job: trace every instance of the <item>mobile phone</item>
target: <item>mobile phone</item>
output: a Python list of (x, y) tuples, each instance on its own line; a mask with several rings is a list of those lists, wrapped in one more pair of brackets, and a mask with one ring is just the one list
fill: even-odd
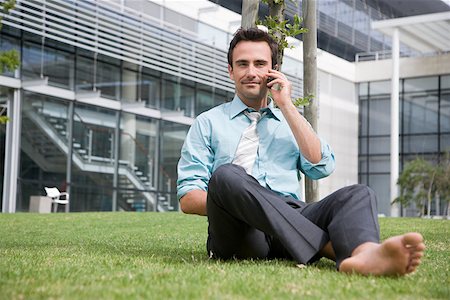
[[(280, 90), (280, 88), (279, 84), (274, 84), (270, 89), (268, 86), (269, 89)], [(272, 81), (274, 80), (274, 78), (269, 76), (268, 78), (267, 76), (267, 84)]]

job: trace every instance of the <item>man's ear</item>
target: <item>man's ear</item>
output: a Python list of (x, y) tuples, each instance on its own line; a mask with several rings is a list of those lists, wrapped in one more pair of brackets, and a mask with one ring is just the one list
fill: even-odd
[(233, 69), (231, 65), (228, 65), (228, 70), (230, 79), (233, 81), (234, 81)]
[(276, 64), (273, 66), (273, 70), (275, 70), (279, 71), (278, 64)]

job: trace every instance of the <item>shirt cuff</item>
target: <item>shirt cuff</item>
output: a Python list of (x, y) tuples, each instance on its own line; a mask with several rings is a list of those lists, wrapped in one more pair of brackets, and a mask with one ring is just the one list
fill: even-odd
[(178, 201), (185, 195), (189, 192), (193, 190), (200, 190), (207, 191), (207, 186), (201, 181), (197, 183), (192, 183), (192, 182), (186, 185), (184, 185), (178, 188), (177, 193), (177, 197)]
[(301, 156), (301, 168), (305, 174), (313, 179), (317, 179), (325, 177), (329, 175), (334, 171), (335, 165), (334, 155), (332, 150), (328, 143), (323, 140), (319, 138), (321, 145), (321, 153), (322, 159), (317, 163), (312, 163), (303, 156)]

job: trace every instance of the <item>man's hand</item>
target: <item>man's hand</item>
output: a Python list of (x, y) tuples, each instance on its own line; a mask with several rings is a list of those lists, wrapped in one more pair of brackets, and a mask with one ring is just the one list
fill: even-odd
[(267, 83), (268, 88), (271, 90), (272, 97), (278, 107), (282, 108), (287, 105), (292, 105), (291, 94), (292, 90), (292, 86), (290, 82), (284, 74), (276, 70), (269, 70), (267, 73), (267, 77), (272, 77), (270, 78), (274, 79)]

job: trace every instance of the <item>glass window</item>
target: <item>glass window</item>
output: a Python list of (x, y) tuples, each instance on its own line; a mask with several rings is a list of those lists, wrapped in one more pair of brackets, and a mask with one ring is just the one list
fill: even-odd
[(161, 107), (168, 110), (177, 111), (184, 111), (184, 115), (192, 117), (193, 115), (193, 108), (195, 96), (195, 88), (179, 83), (173, 81), (165, 80), (163, 84), (163, 99)]
[(390, 98), (386, 98), (378, 97), (380, 98), (371, 97), (369, 104), (369, 135), (377, 135), (390, 134)]
[(368, 110), (367, 112), (368, 101), (366, 100), (362, 100), (360, 101), (359, 110), (359, 121), (360, 119), (359, 126), (359, 135), (361, 136), (365, 136), (369, 133), (367, 132), (368, 126)]
[(377, 195), (378, 213), (383, 214), (390, 217), (391, 204), (390, 197), (390, 174), (370, 174), (368, 179), (368, 183), (370, 187), (374, 190), (376, 195)]
[(189, 127), (188, 125), (179, 124), (165, 121), (161, 121), (161, 125), (162, 139), (161, 138), (160, 153), (161, 153), (160, 162), (159, 190), (166, 193), (167, 197), (171, 197), (167, 200), (176, 210), (178, 207), (178, 202), (176, 198), (177, 165), (180, 155), (181, 149)]
[(33, 78), (41, 78), (41, 72), (43, 77), (43, 70), (41, 67), (42, 52), (40, 46), (36, 44), (28, 42), (24, 42), (23, 46), (22, 61), (22, 75), (24, 79)]
[(367, 173), (367, 163), (368, 159), (367, 156), (361, 156), (359, 157), (358, 172), (361, 173)]
[(370, 137), (369, 140), (369, 149), (368, 149), (370, 154), (389, 154), (390, 152), (390, 137), (388, 136), (386, 137)]
[(438, 120), (438, 98), (436, 93), (418, 93), (408, 94), (404, 93), (403, 113), (403, 134), (424, 133), (433, 133), (437, 132)]
[(370, 82), (370, 95), (386, 94), (390, 94), (391, 92), (390, 88), (391, 82), (389, 81), (378, 81), (376, 82)]
[(107, 110), (100, 107), (95, 107), (81, 104), (76, 106), (74, 117), (74, 131), (73, 135), (74, 143), (74, 147), (80, 156), (90, 162), (95, 161), (104, 162), (110, 165), (113, 163), (114, 155), (114, 133), (116, 125), (116, 119), (115, 112), (111, 110)]
[(142, 190), (156, 189), (158, 172), (157, 165), (157, 160), (158, 124), (157, 120), (143, 117), (128, 113), (122, 113), (121, 117), (120, 136), (120, 168), (123, 169), (120, 173), (123, 178), (119, 184), (121, 188), (130, 188)]
[[(116, 100), (120, 100), (120, 69), (119, 62), (114, 59), (99, 55), (99, 59), (95, 59), (94, 53), (81, 50), (78, 52), (83, 55), (77, 55), (77, 80), (76, 89), (87, 91), (99, 90), (102, 97)], [(134, 92), (130, 89), (127, 95)]]
[(404, 89), (405, 93), (412, 92), (419, 92), (433, 90), (437, 90), (438, 88), (438, 77), (422, 77), (420, 78), (405, 79), (404, 82)]
[(93, 91), (95, 79), (94, 74), (94, 59), (91, 57), (79, 56), (81, 55), (77, 56), (76, 73), (77, 75), (76, 90), (89, 91)]
[(112, 190), (113, 183), (113, 174), (109, 174), (96, 172), (84, 172), (79, 169), (74, 169), (73, 174), (71, 188), (71, 197), (72, 201), (71, 206), (71, 211), (77, 212), (96, 211), (112, 211), (113, 188)]
[(106, 61), (98, 60), (96, 64), (97, 68), (96, 69), (96, 82), (95, 87), (101, 91), (101, 96), (107, 98), (118, 100), (120, 99), (120, 67), (112, 63)]
[(450, 134), (441, 134), (440, 141), (440, 151), (443, 152), (450, 152)]
[(128, 113), (121, 113), (120, 138), (119, 178), (118, 200), (117, 204), (120, 209), (139, 211), (148, 210), (152, 211), (157, 210), (158, 195), (156, 192), (160, 170), (158, 167), (158, 145), (159, 123), (157, 120)]
[(358, 179), (359, 177), (358, 181), (359, 180), (358, 182), (361, 184), (369, 185), (368, 184), (368, 176), (364, 174), (359, 174)]
[(73, 129), (73, 146), (72, 169), (72, 188), (71, 192), (77, 200), (74, 204), (73, 211), (92, 211), (111, 210), (113, 195), (112, 193), (115, 157), (115, 130), (117, 122), (117, 112), (98, 107), (82, 104), (76, 104), (74, 112)]
[(358, 84), (359, 88), (359, 96), (367, 96), (368, 94), (368, 83), (366, 82), (362, 83), (360, 83)]
[(218, 89), (214, 89), (211, 87), (202, 84), (198, 84), (197, 87), (198, 87), (196, 101), (196, 116), (203, 112), (211, 108), (226, 102), (230, 100), (226, 92)]
[(159, 108), (160, 99), (161, 95), (161, 79), (157, 77), (144, 73), (143, 72), (140, 83), (141, 88), (140, 92), (141, 100), (146, 102), (146, 105), (151, 108)]
[(44, 76), (49, 76), (49, 84), (57, 86), (62, 88), (73, 89), (74, 81), (74, 54), (55, 49), (47, 48), (44, 59)]
[(66, 178), (67, 157), (68, 149), (67, 143), (68, 125), (67, 119), (68, 103), (48, 97), (32, 93), (24, 92), (24, 99), (22, 107), (22, 114), (20, 172), (20, 176), (19, 189), (20, 193), (17, 210), (20, 211), (28, 211), (29, 205), (29, 199), (31, 195), (45, 195), (44, 188), (46, 186), (57, 187), (60, 191), (65, 191), (67, 187)]
[(390, 173), (390, 156), (388, 155), (384, 155), (382, 156), (371, 156), (369, 159), (369, 172), (372, 173), (381, 173), (385, 172), (386, 173)]
[(447, 76), (441, 76), (441, 89), (450, 89), (450, 75), (445, 75)]
[(49, 78), (49, 84), (59, 87), (69, 89), (73, 89), (74, 71), (74, 54), (54, 48), (49, 47), (45, 44), (43, 50), (41, 45), (36, 44), (29, 42), (24, 42), (23, 53), (22, 67), (24, 78), (39, 78), (42, 76)]
[(368, 138), (362, 137), (360, 137), (359, 140), (359, 154), (362, 155), (368, 154)]
[(440, 130), (441, 132), (450, 133), (450, 88), (446, 90), (441, 92), (440, 115)]
[(438, 153), (438, 137), (435, 133), (431, 135), (417, 135), (405, 136), (402, 141), (403, 143), (402, 150), (404, 154), (410, 153), (410, 154), (414, 153), (418, 154), (429, 153)]

